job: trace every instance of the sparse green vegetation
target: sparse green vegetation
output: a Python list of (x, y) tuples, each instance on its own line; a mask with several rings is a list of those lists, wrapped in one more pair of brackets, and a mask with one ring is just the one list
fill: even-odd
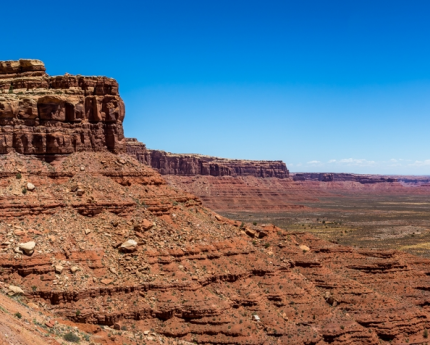
[(342, 245), (370, 248), (391, 249), (403, 250), (415, 255), (430, 257), (430, 232), (425, 224), (430, 216), (430, 203), (427, 194), (409, 194), (405, 195), (397, 194), (358, 193), (353, 195), (349, 190), (337, 196), (319, 197), (319, 201), (304, 203), (308, 209), (299, 213), (292, 211), (288, 211), (277, 213), (254, 213), (250, 215), (248, 211), (240, 213), (222, 213), (223, 216), (245, 222), (251, 216), (256, 223), (271, 223), (283, 229), (285, 236), (290, 232), (309, 232), (325, 240), (334, 241)]
[(75, 343), (79, 343), (80, 339), (78, 336), (71, 332), (67, 333), (63, 336), (63, 339), (69, 342)]

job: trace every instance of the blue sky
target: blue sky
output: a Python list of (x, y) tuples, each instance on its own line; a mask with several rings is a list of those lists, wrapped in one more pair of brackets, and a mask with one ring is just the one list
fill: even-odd
[(108, 75), (119, 80), (121, 94), (126, 103), (125, 131), (127, 136), (136, 137), (149, 147), (180, 153), (199, 153), (231, 158), (260, 159), (283, 159), (292, 171), (323, 171), (390, 174), (430, 174), (430, 38), (430, 1), (343, 0), (339, 1), (231, 1), (76, 1), (69, 3), (54, 1), (2, 3), (2, 43), (0, 49), (0, 59), (38, 58), (44, 61), (50, 74)]

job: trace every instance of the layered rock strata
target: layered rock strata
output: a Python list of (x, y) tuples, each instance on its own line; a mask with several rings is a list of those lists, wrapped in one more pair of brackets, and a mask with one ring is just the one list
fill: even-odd
[(7, 153), (13, 151), (24, 154), (45, 155), (53, 155), (68, 154), (81, 151), (99, 151), (108, 150), (115, 153), (125, 152), (125, 143), (122, 124), (125, 113), (124, 104), (118, 92), (118, 83), (113, 79), (105, 77), (91, 77), (75, 76), (67, 74), (63, 76), (47, 76), (43, 62), (36, 60), (20, 60), (18, 61), (0, 61), (0, 153)]
[(333, 182), (356, 182), (364, 184), (383, 183), (387, 182), (390, 183), (394, 182), (398, 182), (397, 178), (385, 176), (375, 175), (354, 174), (342, 173), (295, 173), (291, 174), (294, 181), (310, 181)]
[[(423, 343), (427, 341), (426, 329), (430, 328), (430, 261), (401, 252), (357, 249), (334, 244), (305, 233), (289, 232), (268, 224), (256, 225), (229, 220), (202, 206), (199, 200), (189, 194), (169, 187), (158, 173), (129, 156), (106, 153), (76, 153), (50, 164), (32, 157), (11, 153), (0, 159), (0, 204), (3, 210), (0, 214), (0, 280), (4, 282), (3, 291), (10, 293), (10, 285), (23, 290), (20, 301), (74, 322), (90, 332), (90, 342), (114, 344), (126, 333), (131, 336), (122, 343), (139, 344), (163, 337), (163, 341), (173, 340), (209, 344), (390, 344)], [(19, 252), (19, 243), (35, 242), (33, 254)], [(105, 340), (100, 339), (100, 325), (109, 326)], [(36, 186), (32, 191), (26, 190), (29, 182)]]
[(264, 178), (269, 177), (284, 178), (288, 178), (289, 172), (284, 162), (280, 161), (259, 161), (245, 160), (227, 159), (196, 154), (175, 154), (158, 150), (148, 150), (145, 145), (132, 138), (127, 140), (127, 153), (133, 156), (141, 162), (150, 166), (158, 171), (163, 175), (196, 176), (196, 175), (217, 176), (251, 176)]

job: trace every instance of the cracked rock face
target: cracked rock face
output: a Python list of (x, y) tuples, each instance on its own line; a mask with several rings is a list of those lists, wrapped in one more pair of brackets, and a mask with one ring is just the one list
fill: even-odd
[(125, 109), (124, 104), (118, 92), (118, 83), (113, 79), (105, 77), (88, 77), (68, 75), (52, 77), (46, 74), (43, 62), (36, 60), (21, 60), (17, 61), (0, 61), (0, 153), (8, 153), (14, 150), (22, 154), (49, 155), (59, 155), (82, 151), (103, 151), (108, 150), (115, 153), (125, 152), (125, 145), (122, 123), (125, 115)]

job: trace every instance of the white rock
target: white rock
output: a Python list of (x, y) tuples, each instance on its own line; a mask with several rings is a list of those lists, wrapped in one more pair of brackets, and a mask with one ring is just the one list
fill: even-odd
[(76, 192), (78, 196), (82, 196), (85, 192), (84, 190), (79, 188)]
[(36, 188), (35, 187), (34, 184), (33, 184), (29, 182), (27, 184), (27, 190), (32, 191)]
[(9, 289), (12, 293), (13, 294), (15, 295), (20, 294), (24, 294), (24, 292), (21, 288), (16, 286), (11, 285), (10, 284)]
[(300, 245), (299, 247), (303, 252), (307, 252), (311, 250), (310, 249), (308, 246), (304, 245)]
[(34, 241), (30, 241), (30, 242), (23, 243), (19, 243), (18, 245), (19, 249), (21, 249), (25, 254), (30, 255), (34, 252), (35, 245), (36, 245)]
[(62, 265), (57, 265), (53, 268), (55, 268), (55, 272), (59, 274), (61, 274), (64, 268)]
[(260, 319), (258, 315), (253, 315), (253, 319), (256, 321), (259, 321)]
[(72, 266), (70, 269), (71, 272), (74, 273), (78, 271), (79, 269), (80, 268), (76, 266)]
[(137, 242), (135, 240), (131, 240), (131, 239), (121, 244), (120, 249), (126, 251), (133, 251), (135, 250), (137, 246)]

